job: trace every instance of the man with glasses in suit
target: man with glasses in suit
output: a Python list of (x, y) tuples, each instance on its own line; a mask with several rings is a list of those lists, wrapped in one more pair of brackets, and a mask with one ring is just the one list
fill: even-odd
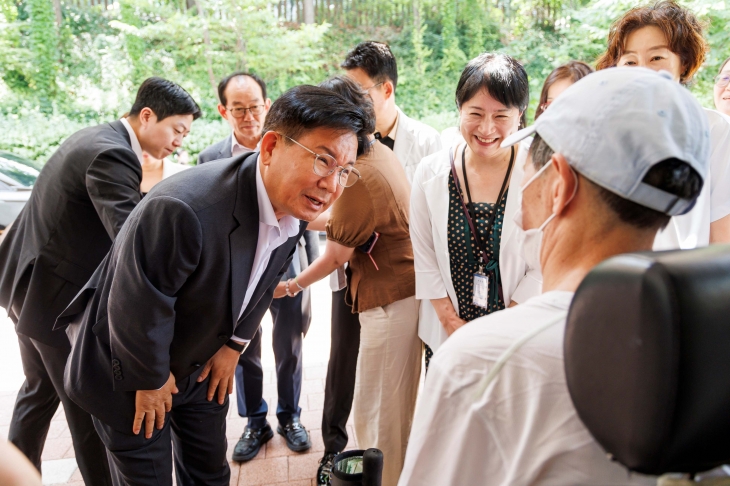
[(198, 156), (198, 164), (230, 157), (256, 150), (262, 135), (262, 129), (264, 121), (271, 105), (271, 100), (267, 98), (266, 85), (262, 79), (253, 73), (236, 72), (224, 78), (218, 85), (218, 94), (219, 98), (218, 111), (231, 127), (232, 132), (230, 136), (204, 149)]
[[(285, 438), (287, 445), (292, 451), (301, 452), (311, 448), (311, 440), (304, 426), (299, 422), (302, 375), (302, 342), (311, 322), (311, 307), (310, 294), (308, 290), (295, 296), (274, 300), (270, 307), (273, 320), (272, 339), (276, 363), (278, 400), (277, 413), (279, 424), (277, 431)], [(240, 154), (258, 150), (266, 117), (272, 102), (267, 96), (266, 85), (256, 74), (237, 72), (226, 77), (219, 83), (218, 90), (219, 100), (218, 111), (231, 127), (231, 135), (202, 151), (198, 158), (198, 164), (234, 157)], [(261, 363), (261, 332), (258, 332), (245, 353), (241, 355), (235, 374), (238, 412), (240, 416), (248, 418), (248, 423), (232, 454), (233, 461), (248, 461), (257, 455), (262, 445), (273, 437), (273, 431), (267, 421), (268, 404), (263, 398), (263, 371)], [(294, 278), (319, 255), (318, 239), (316, 232), (306, 231), (299, 244), (284, 279)]]

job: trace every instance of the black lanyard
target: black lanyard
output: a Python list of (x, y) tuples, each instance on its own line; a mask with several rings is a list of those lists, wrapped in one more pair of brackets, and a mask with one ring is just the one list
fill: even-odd
[[(469, 207), (465, 201), (462, 193), (454, 162), (454, 158), (452, 154), (450, 162), (451, 162), (452, 174), (469, 227), (472, 233), (482, 260), (482, 265), (486, 265), (490, 262), (487, 257), (486, 246), (479, 236), (477, 232), (473, 221), (476, 219)], [(488, 220), (487, 229), (487, 239), (492, 234), (493, 228), (496, 218), (498, 207), (504, 195), (510, 176), (514, 161), (514, 145), (511, 149), (511, 154), (508, 168), (506, 173), (497, 199), (492, 212)], [(465, 146), (462, 156), (462, 168), (464, 176), (466, 190), (469, 204), (473, 205), (469, 187), (467, 174), (465, 164)]]

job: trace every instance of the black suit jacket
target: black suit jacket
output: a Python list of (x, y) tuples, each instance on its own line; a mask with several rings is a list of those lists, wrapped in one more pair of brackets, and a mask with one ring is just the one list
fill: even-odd
[(208, 162), (232, 157), (232, 138), (230, 135), (222, 140), (205, 148), (204, 150), (199, 153), (197, 161), (198, 165)]
[(49, 345), (59, 347), (69, 347), (65, 333), (52, 331), (55, 320), (87, 281), (107, 253), (124, 222), (141, 197), (139, 190), (142, 173), (140, 162), (131, 147), (130, 136), (120, 120), (79, 131), (64, 142), (43, 167), (27, 203), (0, 246), (0, 306), (5, 307), (16, 325), (17, 331)]
[(239, 318), (252, 267), (258, 240), (259, 216), (255, 175), (258, 152), (193, 168), (163, 181), (154, 187), (131, 214), (108, 255), (89, 282), (59, 318), (57, 327), (67, 326), (72, 348), (65, 375), (65, 389), (69, 396), (84, 409), (112, 427), (129, 432), (133, 420), (135, 390), (159, 389), (167, 380), (171, 371), (178, 381), (195, 373), (234, 333), (244, 339), (252, 339), (272, 299), (275, 286), (288, 266), (296, 245), (307, 224), (301, 221), (299, 235), (290, 238), (272, 253), (269, 263), (243, 315)]
[[(198, 156), (197, 163), (199, 165), (213, 161), (232, 157), (232, 136), (228, 136), (222, 140), (205, 148)], [(314, 261), (319, 255), (319, 244), (318, 233), (313, 231), (306, 231), (303, 238), (306, 242), (306, 253), (306, 259), (300, 257), (300, 264), (300, 268), (304, 269)], [(302, 300), (301, 319), (302, 333), (306, 336), (311, 322), (311, 290), (307, 287), (302, 293)], [(287, 279), (297, 277), (297, 272), (292, 264), (282, 279)], [(286, 319), (291, 321), (292, 326), (297, 316), (287, 316)], [(295, 258), (300, 256), (296, 253)]]

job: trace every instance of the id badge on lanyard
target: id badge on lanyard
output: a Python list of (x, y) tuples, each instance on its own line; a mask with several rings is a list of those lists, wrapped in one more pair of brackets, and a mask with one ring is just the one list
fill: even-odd
[(489, 308), (489, 276), (483, 273), (483, 267), (480, 266), (479, 271), (474, 274), (473, 287), (473, 305), (486, 309)]

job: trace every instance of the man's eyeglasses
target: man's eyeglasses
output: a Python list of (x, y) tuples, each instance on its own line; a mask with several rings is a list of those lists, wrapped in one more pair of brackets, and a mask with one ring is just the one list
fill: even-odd
[(338, 170), (337, 182), (344, 188), (350, 187), (356, 183), (360, 177), (359, 171), (353, 167), (349, 166), (343, 167), (339, 166), (335, 158), (327, 154), (318, 154), (290, 137), (282, 134), (287, 139), (314, 155), (314, 159), (313, 170), (315, 174), (321, 177), (327, 177)]
[(245, 117), (247, 111), (251, 113), (251, 115), (256, 116), (260, 115), (264, 112), (265, 105), (257, 105), (246, 108), (240, 107), (226, 108), (229, 113), (235, 118), (240, 118)]
[(369, 93), (369, 91), (383, 84), (383, 82), (380, 82), (364, 90), (367, 93)]
[(728, 86), (729, 83), (730, 85), (730, 75), (728, 74), (719, 74), (721, 75), (717, 75), (714, 79), (715, 85), (720, 87), (724, 87)]

